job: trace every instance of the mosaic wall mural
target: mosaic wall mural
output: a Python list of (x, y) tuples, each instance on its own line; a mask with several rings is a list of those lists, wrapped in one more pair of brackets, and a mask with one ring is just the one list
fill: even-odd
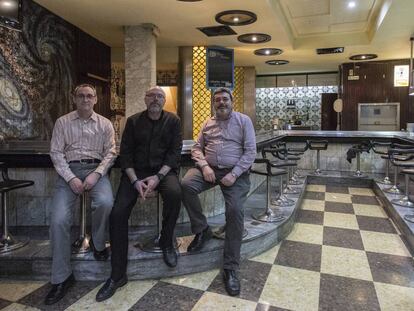
[(74, 75), (73, 60), (75, 45), (74, 27), (62, 19), (39, 6), (31, 1), (25, 1), (23, 7), (23, 29), (21, 33), (0, 26), (0, 138), (9, 139), (25, 139), (46, 140), (50, 139), (55, 119), (72, 109), (70, 102), (70, 91), (73, 87)]
[(338, 86), (314, 86), (310, 87), (290, 87), (268, 88), (256, 88), (256, 130), (268, 130), (272, 129), (272, 120), (279, 119), (279, 124), (281, 125), (294, 119), (301, 120), (302, 124), (310, 126), (317, 131), (321, 126), (321, 93), (337, 93)]

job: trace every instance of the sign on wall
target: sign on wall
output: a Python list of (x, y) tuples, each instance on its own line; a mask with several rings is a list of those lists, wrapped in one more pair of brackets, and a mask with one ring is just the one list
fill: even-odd
[(394, 66), (394, 87), (404, 87), (409, 86), (409, 65), (396, 65), (398, 66)]

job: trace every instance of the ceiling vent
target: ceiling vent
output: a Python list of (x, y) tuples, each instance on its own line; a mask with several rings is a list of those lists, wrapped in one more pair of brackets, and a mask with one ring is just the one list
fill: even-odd
[(211, 37), (216, 36), (235, 35), (237, 34), (231, 27), (222, 25), (224, 26), (220, 26), (202, 27), (198, 27), (197, 29), (204, 33), (207, 36)]
[(332, 54), (343, 53), (344, 51), (344, 47), (336, 47), (332, 48), (322, 48), (316, 49), (316, 52), (318, 55), (323, 54)]

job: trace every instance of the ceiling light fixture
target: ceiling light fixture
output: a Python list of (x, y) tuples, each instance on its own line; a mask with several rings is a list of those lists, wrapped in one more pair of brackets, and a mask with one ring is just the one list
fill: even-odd
[(284, 65), (289, 63), (289, 61), (285, 60), (269, 60), (265, 62), (266, 64), (271, 65)]
[(413, 59), (413, 45), (414, 37), (410, 37), (410, 60), (409, 79), (409, 94), (410, 96), (414, 96), (414, 78)]
[(349, 2), (348, 3), (348, 8), (355, 8), (356, 4), (356, 2), (355, 1), (351, 1)]
[(227, 11), (223, 11), (217, 14), (216, 13), (215, 19), (218, 23), (226, 25), (238, 26), (251, 24), (255, 22), (257, 19), (257, 17), (255, 13), (249, 11), (239, 10), (229, 10)]
[(348, 58), (351, 60), (369, 60), (374, 59), (378, 57), (378, 55), (374, 54), (360, 54), (356, 55), (352, 55), (351, 57)]
[(245, 34), (238, 36), (237, 40), (244, 43), (255, 44), (267, 42), (271, 40), (271, 36), (266, 34), (260, 33), (251, 33), (247, 34)]
[(260, 56), (278, 55), (282, 54), (283, 52), (283, 50), (276, 48), (262, 48), (254, 51), (254, 54)]

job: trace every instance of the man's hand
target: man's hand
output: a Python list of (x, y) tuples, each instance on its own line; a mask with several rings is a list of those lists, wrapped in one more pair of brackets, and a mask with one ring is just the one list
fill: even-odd
[(97, 183), (101, 176), (99, 173), (93, 172), (92, 173), (88, 175), (85, 179), (83, 183), (83, 187), (85, 191), (88, 191), (92, 189), (96, 184)]
[(226, 174), (220, 181), (223, 185), (229, 187), (233, 185), (237, 178), (230, 172), (231, 173)]
[(75, 177), (69, 181), (69, 185), (71, 189), (75, 194), (79, 195), (83, 193), (84, 189), (83, 183), (82, 182), (79, 178)]
[(155, 175), (151, 175), (153, 176), (146, 177), (143, 181), (146, 185), (147, 187), (145, 191), (144, 196), (145, 196), (149, 193), (150, 193), (157, 187), (159, 183), (159, 178)]
[(208, 165), (207, 165), (202, 168), (202, 172), (204, 180), (211, 183), (215, 183), (216, 179), (215, 174), (212, 168)]
[(145, 180), (138, 180), (134, 185), (135, 188), (139, 193), (142, 199), (145, 200), (145, 193), (144, 193), (147, 188), (147, 186), (144, 181)]

